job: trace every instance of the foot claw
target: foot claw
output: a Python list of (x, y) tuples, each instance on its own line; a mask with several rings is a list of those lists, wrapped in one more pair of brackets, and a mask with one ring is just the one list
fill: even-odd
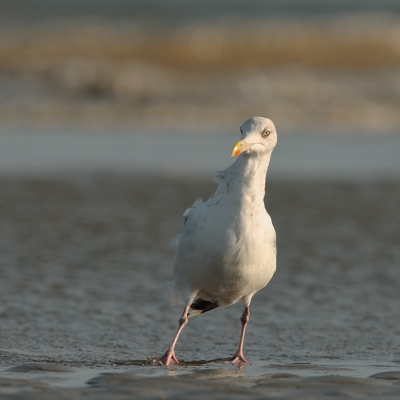
[(160, 365), (164, 366), (168, 366), (172, 364), (179, 364), (179, 362), (177, 358), (176, 357), (174, 352), (170, 350), (167, 350), (165, 354), (159, 359), (157, 361)]
[(244, 358), (243, 354), (237, 354), (229, 361), (233, 364), (237, 364), (236, 365), (240, 366), (244, 364), (249, 364), (249, 362)]

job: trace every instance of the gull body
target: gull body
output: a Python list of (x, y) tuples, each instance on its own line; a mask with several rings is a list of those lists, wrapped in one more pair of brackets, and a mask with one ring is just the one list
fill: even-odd
[(271, 219), (264, 206), (265, 180), (272, 151), (277, 141), (276, 129), (270, 119), (259, 117), (247, 119), (241, 127), (242, 139), (233, 145), (232, 156), (239, 156), (232, 165), (216, 175), (218, 186), (214, 194), (206, 201), (197, 200), (184, 214), (185, 230), (178, 238), (173, 272), (172, 299), (184, 304), (184, 310), (179, 322), (179, 327), (171, 346), (159, 360), (163, 366), (178, 362), (174, 350), (179, 334), (188, 321), (188, 317), (209, 311), (219, 306), (225, 307), (240, 301), (245, 308), (241, 318), (242, 330), (238, 349), (231, 361), (237, 363), (247, 363), (243, 355), (243, 344), (245, 331), (250, 315), (249, 308), (253, 295), (269, 283), (276, 269), (276, 235)]

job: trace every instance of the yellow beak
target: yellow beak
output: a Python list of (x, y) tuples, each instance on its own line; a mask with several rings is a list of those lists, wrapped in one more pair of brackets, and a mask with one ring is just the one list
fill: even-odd
[(246, 139), (241, 139), (243, 140), (240, 140), (234, 144), (232, 150), (231, 157), (235, 157), (239, 155), (248, 149), (252, 146), (252, 143), (249, 143), (244, 140)]

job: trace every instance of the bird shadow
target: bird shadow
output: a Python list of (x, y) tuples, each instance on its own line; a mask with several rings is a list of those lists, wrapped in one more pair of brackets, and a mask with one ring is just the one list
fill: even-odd
[[(230, 364), (239, 368), (241, 368), (246, 364), (240, 363), (232, 363), (230, 358), (214, 358), (216, 359), (203, 360), (180, 360), (178, 364), (174, 363), (167, 367), (186, 367), (203, 366), (211, 364)], [(156, 366), (160, 367), (164, 367), (159, 363), (158, 358), (154, 357), (147, 357), (149, 358), (138, 360), (134, 360), (114, 361), (110, 363), (113, 366), (118, 366), (116, 367), (125, 366), (131, 366), (152, 367)]]
[[(236, 367), (240, 369), (245, 365), (247, 364), (243, 363), (232, 363), (232, 358), (214, 358), (216, 359), (204, 360), (180, 360), (178, 364), (174, 363), (167, 367), (184, 367), (203, 366), (211, 364), (229, 364)], [(151, 365), (156, 366), (163, 366), (159, 363), (157, 358), (153, 358), (151, 361)]]

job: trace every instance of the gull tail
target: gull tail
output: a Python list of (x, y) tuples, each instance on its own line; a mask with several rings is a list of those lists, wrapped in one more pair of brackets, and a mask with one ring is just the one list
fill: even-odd
[(212, 310), (220, 306), (217, 302), (212, 302), (204, 300), (200, 298), (198, 298), (191, 304), (189, 314), (188, 312), (188, 317), (192, 317), (199, 314)]

